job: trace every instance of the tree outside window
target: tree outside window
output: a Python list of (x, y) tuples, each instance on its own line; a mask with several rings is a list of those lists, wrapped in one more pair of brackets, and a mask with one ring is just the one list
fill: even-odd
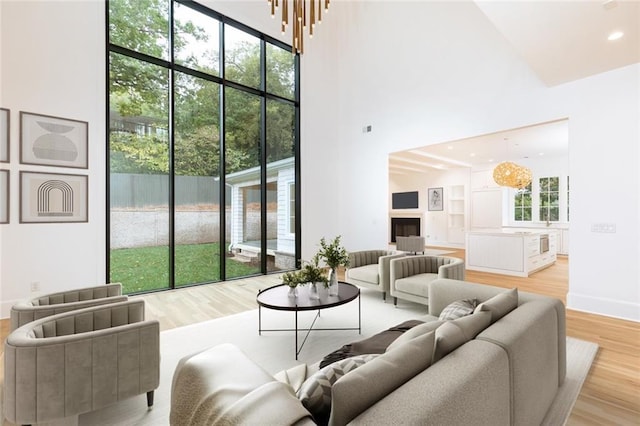
[(541, 221), (554, 222), (559, 221), (559, 177), (545, 177), (539, 179), (540, 187), (540, 200), (539, 217)]
[(532, 187), (530, 182), (526, 187), (521, 190), (517, 192), (514, 198), (514, 221), (532, 221)]

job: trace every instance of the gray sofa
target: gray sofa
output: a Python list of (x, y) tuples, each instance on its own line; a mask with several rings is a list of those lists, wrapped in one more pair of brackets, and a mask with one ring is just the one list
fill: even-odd
[(153, 392), (158, 387), (160, 370), (159, 323), (155, 320), (145, 320), (144, 300), (122, 302), (76, 310), (50, 316), (30, 322), (12, 332), (6, 339), (4, 362), (4, 415), (11, 423), (30, 424), (53, 421), (95, 410), (132, 396), (146, 393), (148, 406), (153, 405)]
[(365, 250), (349, 252), (349, 266), (345, 272), (345, 281), (354, 285), (380, 291), (383, 295), (383, 300), (386, 300), (386, 296), (389, 292), (390, 262), (393, 259), (405, 256), (405, 254), (387, 250)]
[[(457, 280), (438, 279), (429, 286), (429, 314), (419, 319), (428, 321), (407, 331), (387, 348), (386, 352), (338, 378), (332, 386), (329, 424), (383, 425), (392, 424), (451, 425), (540, 425), (565, 377), (566, 361), (565, 308), (558, 299)], [(173, 377), (171, 423), (175, 425), (260, 423), (269, 418), (275, 424), (311, 424), (313, 420), (296, 397), (292, 386), (277, 380), (254, 364), (236, 348), (223, 344), (182, 360)], [(472, 315), (449, 321), (438, 320), (440, 313), (454, 301), (475, 298), (480, 304)], [(198, 383), (197, 387), (187, 387), (188, 383)]]
[(430, 283), (437, 279), (442, 278), (461, 280), (465, 280), (465, 265), (463, 260), (455, 257), (420, 255), (415, 256), (408, 256), (391, 260), (389, 280), (390, 293), (394, 298), (394, 304), (397, 305), (397, 298), (428, 305)]

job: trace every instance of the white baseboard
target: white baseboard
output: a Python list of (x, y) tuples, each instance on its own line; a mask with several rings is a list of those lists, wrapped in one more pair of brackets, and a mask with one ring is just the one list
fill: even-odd
[(567, 295), (567, 308), (569, 309), (602, 315), (625, 320), (640, 322), (640, 304), (606, 298), (600, 298), (569, 292)]

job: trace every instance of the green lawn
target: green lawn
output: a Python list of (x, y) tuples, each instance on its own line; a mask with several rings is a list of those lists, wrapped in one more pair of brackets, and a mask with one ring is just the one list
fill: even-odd
[[(165, 289), (169, 287), (169, 277), (168, 268), (169, 248), (161, 245), (160, 247), (150, 247), (115, 249), (111, 251), (111, 282), (121, 282), (125, 293), (134, 293), (158, 289)], [(203, 244), (181, 245), (176, 246), (175, 260), (176, 266), (176, 286), (195, 283), (220, 281), (220, 268), (219, 261), (220, 257), (219, 244), (213, 243), (211, 244)], [(255, 274), (260, 272), (259, 267), (227, 258), (226, 271), (228, 277), (236, 277)]]

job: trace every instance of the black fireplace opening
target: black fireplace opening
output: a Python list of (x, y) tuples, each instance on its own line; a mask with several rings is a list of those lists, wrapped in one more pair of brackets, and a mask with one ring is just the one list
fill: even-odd
[(406, 218), (391, 218), (391, 242), (396, 242), (396, 236), (420, 236), (421, 224), (421, 220), (419, 217), (415, 218)]

